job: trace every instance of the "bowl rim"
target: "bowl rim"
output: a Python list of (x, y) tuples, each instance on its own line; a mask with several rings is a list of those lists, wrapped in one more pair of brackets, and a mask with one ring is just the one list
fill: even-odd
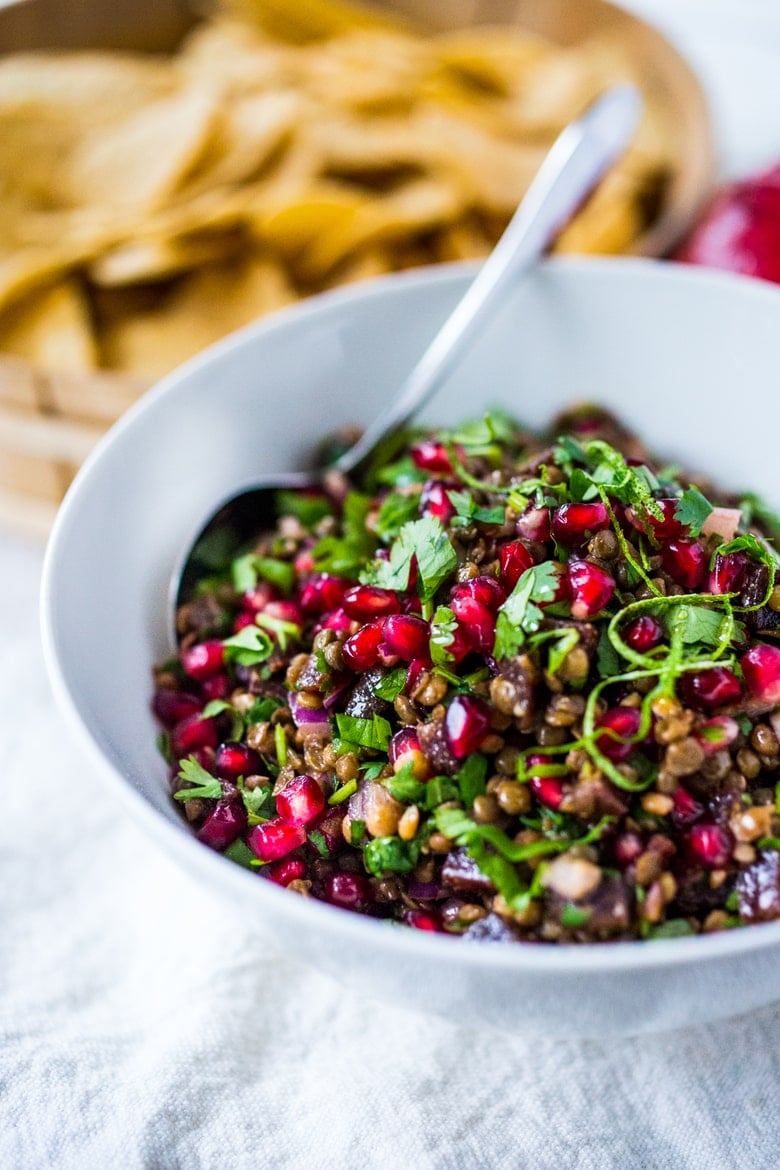
[[(330, 929), (350, 942), (397, 954), (402, 958), (459, 963), (469, 967), (548, 972), (572, 976), (585, 972), (637, 971), (704, 962), (763, 950), (780, 944), (780, 920), (704, 935), (652, 941), (633, 940), (594, 944), (459, 945), (460, 938), (407, 929), (310, 899), (295, 897), (270, 882), (266, 882), (200, 843), (184, 823), (174, 823), (155, 808), (105, 755), (99, 741), (82, 718), (58, 651), (54, 602), (60, 553), (67, 543), (69, 529), (77, 523), (81, 498), (89, 492), (92, 472), (121, 437), (162, 398), (174, 392), (192, 373), (219, 361), (228, 352), (258, 343), (292, 319), (313, 320), (353, 301), (379, 297), (392, 290), (458, 283), (479, 268), (475, 262), (459, 262), (394, 273), (319, 294), (250, 324), (210, 346), (167, 375), (141, 397), (101, 439), (78, 472), (60, 508), (44, 556), (40, 597), (41, 636), (45, 663), (56, 700), (81, 746), (122, 806), (164, 850), (199, 880), (226, 880), (244, 903), (253, 883), (260, 900), (301, 927), (323, 928), (330, 916)], [(577, 257), (551, 257), (542, 267), (575, 274), (587, 271), (601, 277), (613, 270), (647, 279), (682, 284), (721, 286), (761, 301), (774, 298), (780, 315), (780, 289), (766, 282), (728, 273), (636, 257)]]

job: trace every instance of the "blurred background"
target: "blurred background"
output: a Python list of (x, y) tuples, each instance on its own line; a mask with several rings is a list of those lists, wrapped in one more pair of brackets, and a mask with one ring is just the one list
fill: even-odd
[[(425, 264), (481, 258), (495, 243), (556, 133), (611, 83), (631, 79), (645, 92), (645, 116), (633, 147), (555, 245), (559, 251), (680, 257), (778, 279), (780, 181), (770, 165), (780, 156), (780, 133), (773, 112), (780, 108), (780, 25), (772, 0), (556, 0), (386, 0), (360, 5), (334, 0), (138, 0), (130, 6), (103, 0), (19, 0), (0, 5), (0, 525), (43, 537), (76, 469), (105, 429), (154, 381), (200, 349), (257, 317), (338, 285)], [(734, 178), (750, 178), (746, 186), (720, 188)]]

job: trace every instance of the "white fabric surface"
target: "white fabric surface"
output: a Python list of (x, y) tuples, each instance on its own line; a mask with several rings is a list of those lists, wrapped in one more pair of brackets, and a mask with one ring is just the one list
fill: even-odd
[[(104, 1170), (286, 1169), (467, 1170), (768, 1170), (778, 1164), (780, 1006), (708, 1028), (608, 1044), (516, 1040), (374, 1004), (279, 956), (241, 918), (172, 865), (113, 804), (74, 745), (53, 705), (36, 634), (40, 550), (7, 537), (0, 538), (0, 785), (0, 1169)], [(768, 44), (771, 0), (632, 0), (632, 7), (657, 14), (682, 42), (694, 38), (696, 58), (716, 91), (719, 68), (726, 91), (738, 89), (732, 46), (749, 46), (751, 84), (720, 127), (729, 169), (742, 169), (780, 153), (780, 130), (765, 118), (776, 72), (747, 37), (747, 17), (757, 19)], [(734, 150), (728, 145), (742, 119), (753, 128)], [(720, 41), (703, 14), (711, 8), (721, 30)], [(745, 112), (750, 106), (763, 117), (756, 128)]]

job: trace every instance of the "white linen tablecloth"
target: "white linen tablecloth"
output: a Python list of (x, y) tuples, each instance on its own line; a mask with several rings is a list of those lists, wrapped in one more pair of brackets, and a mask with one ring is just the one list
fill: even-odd
[[(714, 1026), (619, 1042), (526, 1041), (375, 1004), (280, 956), (240, 915), (180, 871), (114, 806), (70, 737), (55, 707), (45, 675), (36, 627), (40, 550), (10, 537), (0, 540), (0, 1170), (266, 1170), (364, 1170), (769, 1170), (779, 1164), (780, 1007)], [(720, 124), (727, 169), (740, 170), (780, 155), (780, 122), (766, 104), (778, 84), (777, 57), (770, 66), (757, 41), (780, 43), (774, 0), (632, 0), (631, 7), (657, 16), (693, 55), (714, 93), (737, 92), (739, 45), (752, 83)], [(748, 38), (748, 17), (758, 20), (759, 38)]]

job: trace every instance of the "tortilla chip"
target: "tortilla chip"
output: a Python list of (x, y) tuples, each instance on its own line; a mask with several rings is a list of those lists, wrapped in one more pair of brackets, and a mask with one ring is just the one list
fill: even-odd
[(26, 298), (3, 316), (0, 326), (0, 351), (26, 359), (42, 370), (85, 371), (95, 369), (97, 362), (97, 352), (90, 321), (87, 300), (76, 282), (69, 281), (38, 292)]

